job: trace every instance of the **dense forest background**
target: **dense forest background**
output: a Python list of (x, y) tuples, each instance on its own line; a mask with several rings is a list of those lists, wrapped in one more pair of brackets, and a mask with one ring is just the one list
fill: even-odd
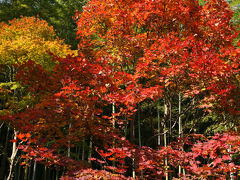
[(81, 0), (1, 0), (0, 6), (0, 179), (34, 179), (168, 179), (238, 179), (240, 171), (240, 77), (239, 73), (240, 47), (239, 27), (240, 23), (240, 0), (165, 1), (161, 0), (153, 1), (119, 1), (111, 0), (93, 1)]

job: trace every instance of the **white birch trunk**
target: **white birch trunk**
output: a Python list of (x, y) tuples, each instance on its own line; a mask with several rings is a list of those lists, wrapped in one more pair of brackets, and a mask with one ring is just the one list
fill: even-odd
[[(17, 148), (17, 142), (13, 142), (12, 147), (12, 153), (10, 158), (10, 162), (9, 173), (7, 180), (10, 180), (12, 178), (14, 165), (15, 159), (15, 158), (17, 154), (18, 149)], [(14, 140), (17, 140), (17, 132), (14, 128)]]
[[(168, 111), (167, 103), (164, 101), (164, 121), (165, 119), (164, 126), (164, 144), (165, 148), (167, 145), (167, 141), (166, 126), (166, 119), (168, 118), (166, 118)], [(167, 158), (165, 158), (165, 162), (166, 170), (165, 168), (166, 172), (166, 180), (168, 180), (168, 162)]]
[[(179, 124), (179, 138), (183, 137), (182, 136), (182, 122), (180, 114), (181, 114), (181, 95), (179, 92), (179, 107), (178, 105), (179, 113), (179, 120), (178, 118)], [(179, 166), (179, 176), (181, 173), (181, 166)]]

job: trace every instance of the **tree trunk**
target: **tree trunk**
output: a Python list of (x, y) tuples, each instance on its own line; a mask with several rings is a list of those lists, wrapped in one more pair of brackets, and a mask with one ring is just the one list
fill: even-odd
[(44, 180), (47, 180), (47, 166), (44, 166)]
[(135, 137), (135, 132), (134, 128), (135, 130), (134, 123), (134, 117), (131, 121), (130, 119), (130, 142), (133, 143), (134, 143)]
[(135, 160), (136, 159), (132, 158), (132, 169), (133, 167), (132, 174), (132, 178), (135, 179), (136, 178), (135, 165)]
[[(24, 180), (28, 180), (28, 166), (26, 164), (24, 174)], [(45, 178), (44, 180), (46, 180)]]
[[(234, 178), (234, 173), (230, 172), (230, 180), (233, 180)], [(230, 153), (231, 151), (231, 146), (230, 144), (228, 151)], [(230, 156), (232, 162), (232, 154), (230, 154)]]
[(0, 133), (1, 135), (1, 130), (4, 124), (4, 122), (2, 122), (0, 126)]
[[(142, 146), (141, 135), (141, 118), (140, 113), (141, 107), (140, 109), (140, 105), (139, 103), (138, 110), (138, 134), (139, 146), (141, 147)], [(141, 178), (143, 178), (143, 172), (141, 169), (140, 175), (141, 173)]]
[(18, 177), (18, 173), (17, 169), (18, 171), (17, 165), (17, 161), (19, 160), (16, 160), (14, 166), (13, 170), (14, 174), (14, 176), (12, 176), (12, 180), (16, 180)]
[(160, 108), (159, 110), (160, 106), (160, 102), (158, 100), (157, 107), (157, 111), (158, 125), (158, 132), (157, 141), (157, 145), (160, 146), (161, 144), (161, 134), (160, 136), (161, 131), (161, 127), (160, 114)]
[[(167, 144), (167, 132), (166, 125), (167, 117), (168, 113), (167, 115), (168, 111), (168, 107), (166, 101), (164, 101), (164, 145), (166, 148)], [(166, 170), (165, 168), (166, 172), (166, 180), (168, 180), (168, 161), (166, 157), (165, 160), (165, 164)]]
[[(8, 180), (12, 179), (13, 175), (13, 170), (14, 166), (15, 158), (17, 154), (18, 149), (17, 148), (17, 142), (13, 142), (12, 147), (12, 152), (9, 162), (10, 160), (9, 174), (7, 180)], [(14, 140), (17, 140), (17, 132), (14, 128)]]
[(36, 172), (36, 168), (37, 164), (36, 161), (34, 161), (33, 172), (32, 180), (35, 180)]
[(124, 130), (124, 134), (126, 138), (128, 134), (128, 128), (129, 122), (126, 116), (125, 115), (125, 120), (126, 122)]
[(28, 180), (32, 179), (31, 178), (32, 166), (32, 162), (30, 161), (29, 169), (28, 174)]
[(138, 136), (139, 146), (142, 146), (141, 137), (141, 126), (140, 122), (141, 124), (140, 119), (140, 105), (138, 108)]
[[(113, 128), (113, 133), (115, 130), (115, 122), (116, 124), (115, 119), (115, 104), (113, 101), (112, 106), (112, 114), (113, 126), (112, 124)], [(113, 148), (115, 148), (115, 138), (113, 141)], [(115, 167), (115, 160), (113, 160), (113, 167)]]
[(76, 149), (77, 157), (74, 159), (79, 160), (80, 160), (80, 145), (78, 145), (77, 147), (76, 145)]
[[(69, 157), (70, 159), (71, 155), (71, 144), (70, 139), (68, 142), (68, 146), (67, 157)], [(70, 130), (72, 125), (71, 124), (70, 122), (69, 127), (69, 133), (70, 135)]]
[[(179, 102), (178, 106), (179, 114), (179, 120), (178, 118), (179, 124), (179, 138), (183, 137), (182, 136), (182, 122), (180, 114), (181, 114), (181, 95), (179, 92)], [(179, 177), (181, 173), (181, 166), (179, 166)]]
[(82, 160), (85, 160), (85, 137), (82, 141)]
[(115, 112), (115, 103), (113, 101), (112, 106), (112, 112), (113, 116), (112, 114), (113, 120), (113, 129), (115, 129), (115, 114), (114, 116)]
[[(193, 111), (193, 119), (194, 125), (193, 123), (194, 131), (195, 135), (197, 133), (197, 129), (198, 123), (196, 120), (195, 113), (195, 111)], [(195, 103), (195, 99), (193, 98), (192, 103), (194, 108)]]
[(58, 178), (59, 172), (60, 171), (56, 170), (56, 180), (60, 179)]
[(169, 112), (168, 111), (169, 117), (169, 141), (171, 141), (172, 135), (172, 106), (171, 99), (172, 98), (168, 99), (168, 103), (169, 107), (168, 110)]
[[(130, 122), (130, 139), (131, 143), (134, 143), (135, 139), (135, 128), (134, 123), (135, 125), (135, 120), (133, 117), (132, 120)], [(133, 166), (132, 172), (132, 176), (134, 180), (135, 178), (135, 168), (134, 170), (135, 164), (135, 160), (136, 159), (132, 158), (132, 168)]]
[(90, 159), (92, 156), (92, 142), (90, 137), (89, 148), (88, 159), (88, 163), (92, 162), (90, 160)]

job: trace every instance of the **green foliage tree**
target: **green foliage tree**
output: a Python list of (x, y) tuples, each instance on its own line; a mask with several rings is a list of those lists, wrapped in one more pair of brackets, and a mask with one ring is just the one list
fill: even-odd
[[(228, 0), (228, 2), (232, 10), (233, 8), (234, 12), (233, 16), (232, 21), (234, 25), (238, 26), (239, 31), (240, 30), (239, 25), (240, 27), (240, 0)], [(240, 36), (239, 34), (238, 38), (235, 39), (234, 43), (236, 46), (237, 42), (240, 40)]]

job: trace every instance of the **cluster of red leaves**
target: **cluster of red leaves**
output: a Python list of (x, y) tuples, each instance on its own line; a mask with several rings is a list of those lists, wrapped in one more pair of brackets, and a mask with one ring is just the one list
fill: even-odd
[[(240, 151), (240, 138), (239, 134), (226, 133), (222, 135), (218, 134), (212, 137), (207, 138), (202, 135), (192, 135), (172, 143), (168, 146), (159, 148), (159, 150), (155, 150), (149, 147), (140, 147), (132, 145), (122, 139), (122, 146), (117, 148), (111, 148), (106, 152), (99, 150), (96, 151), (101, 155), (101, 159), (94, 158), (90, 159), (103, 165), (105, 169), (118, 173), (125, 173), (130, 168), (135, 169), (136, 173), (145, 177), (145, 178), (160, 179), (164, 177), (166, 172), (170, 172), (169, 167), (164, 164), (166, 159), (171, 167), (176, 169), (180, 166), (185, 169), (186, 173), (185, 178), (190, 177), (193, 179), (214, 177), (221, 179), (226, 179), (230, 173), (234, 174), (240, 170), (240, 165), (237, 165)], [(126, 166), (126, 159), (134, 159), (130, 165)], [(115, 161), (116, 167), (109, 166), (108, 161)]]
[[(232, 12), (224, 0), (217, 1), (215, 0), (207, 1), (204, 6), (200, 6), (197, 1), (188, 0), (176, 1), (161, 0), (155, 1), (142, 0), (138, 1), (118, 1), (114, 0), (106, 1), (101, 1), (93, 0), (85, 8), (83, 13), (76, 15), (78, 30), (77, 34), (80, 40), (80, 44), (79, 48), (91, 58), (93, 54), (98, 57), (105, 58), (110, 64), (114, 64), (115, 73), (124, 71), (132, 74), (133, 76), (127, 84), (127, 96), (117, 98), (132, 105), (146, 98), (155, 99), (166, 93), (166, 88), (169, 91), (178, 91), (182, 93), (186, 96), (204, 96), (205, 97), (199, 107), (211, 109), (214, 101), (221, 102), (221, 106), (233, 106), (229, 99), (232, 95), (235, 88), (236, 81), (236, 76), (239, 72), (239, 51), (234, 48), (232, 44), (233, 40), (238, 34), (230, 22)], [(232, 107), (232, 112), (238, 113), (237, 109)], [(121, 80), (116, 80), (116, 83), (121, 83)]]
[(118, 179), (127, 180), (133, 180), (133, 178), (128, 178), (122, 175), (110, 173), (110, 172), (103, 170), (84, 169), (84, 170), (79, 171), (74, 174), (74, 177), (64, 176), (66, 177), (61, 177), (61, 180), (92, 180), (103, 179), (120, 180)]
[[(111, 72), (111, 67), (106, 64), (102, 61), (96, 59), (94, 63), (87, 61), (84, 56), (79, 55), (79, 57), (73, 58), (74, 57), (61, 58), (55, 57), (58, 62), (53, 71), (50, 72), (43, 69), (41, 66), (29, 61), (17, 67), (18, 71), (16, 78), (29, 88), (36, 103), (33, 107), (29, 107), (23, 112), (17, 113), (6, 118), (16, 128), (22, 132), (28, 132), (18, 134), (18, 139), (25, 144), (18, 147), (26, 153), (21, 157), (27, 161), (22, 162), (25, 164), (30, 159), (34, 159), (47, 165), (55, 165), (67, 168), (67, 174), (72, 176), (74, 172), (84, 168), (89, 168), (89, 164), (84, 161), (76, 161), (65, 156), (64, 154), (58, 153), (60, 149), (65, 149), (72, 147), (83, 139), (91, 137), (91, 140), (104, 147), (113, 142), (113, 129), (108, 117), (103, 114), (102, 110), (107, 104), (108, 99), (106, 94), (117, 92), (118, 87), (112, 83)], [(30, 133), (32, 134), (31, 139), (26, 138)]]
[[(169, 157), (171, 165), (180, 165), (186, 169), (189, 174), (188, 176), (195, 177), (206, 178), (210, 177), (214, 177), (222, 179), (226, 179), (229, 175), (229, 173), (236, 173), (240, 168), (238, 164), (238, 157), (240, 150), (240, 138), (239, 134), (233, 133), (228, 133), (220, 135), (218, 134), (210, 138), (207, 138), (202, 135), (198, 135), (198, 138), (192, 137), (190, 142), (188, 138), (182, 141), (181, 142), (180, 146), (175, 143), (170, 146), (167, 152), (171, 156)], [(188, 150), (182, 146), (188, 144)], [(193, 140), (196, 142), (191, 141)]]

